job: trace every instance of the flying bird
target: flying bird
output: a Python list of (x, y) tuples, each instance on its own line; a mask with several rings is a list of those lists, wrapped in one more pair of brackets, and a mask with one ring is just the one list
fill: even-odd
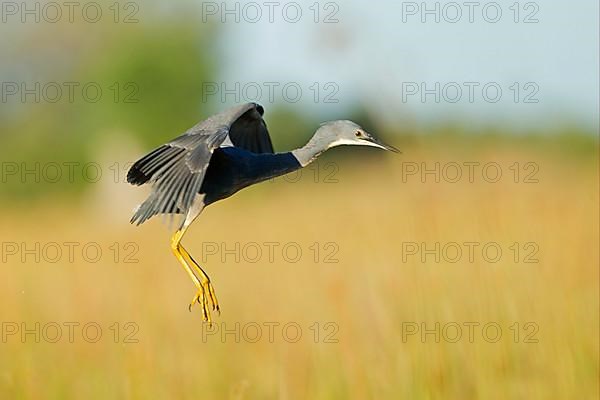
[(136, 210), (130, 222), (138, 226), (157, 214), (182, 215), (181, 222), (171, 239), (171, 249), (198, 289), (188, 308), (197, 303), (201, 306), (203, 320), (211, 323), (211, 310), (221, 312), (214, 288), (208, 275), (181, 244), (181, 240), (192, 222), (198, 217), (206, 206), (230, 196), (248, 186), (292, 172), (308, 165), (327, 149), (341, 145), (353, 145), (370, 146), (397, 152), (395, 147), (385, 144), (367, 132), (354, 122), (347, 120), (332, 121), (321, 124), (307, 144), (290, 152), (275, 153), (263, 116), (264, 108), (256, 103), (248, 103), (228, 109), (197, 124), (178, 137), (158, 147), (134, 163), (127, 175), (127, 181), (134, 185), (151, 184), (151, 194)]

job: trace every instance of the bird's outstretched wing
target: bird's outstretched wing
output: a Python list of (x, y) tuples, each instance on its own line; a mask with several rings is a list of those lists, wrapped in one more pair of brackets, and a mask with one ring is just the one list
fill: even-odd
[(227, 130), (220, 130), (209, 134), (185, 134), (156, 149), (135, 163), (128, 172), (127, 178), (129, 183), (139, 185), (146, 183), (152, 183), (152, 194), (139, 206), (130, 222), (139, 225), (151, 217), (158, 214), (185, 213), (189, 210), (196, 195), (199, 191), (213, 151), (226, 138)]
[(262, 152), (274, 152), (262, 116), (262, 107), (254, 103), (249, 103), (225, 111), (199, 123), (182, 135), (154, 150), (136, 162), (130, 169), (127, 176), (128, 182), (135, 185), (152, 184), (152, 193), (138, 208), (131, 219), (131, 223), (140, 224), (157, 214), (187, 213), (200, 189), (213, 151), (223, 143), (229, 134), (233, 144), (251, 151)]

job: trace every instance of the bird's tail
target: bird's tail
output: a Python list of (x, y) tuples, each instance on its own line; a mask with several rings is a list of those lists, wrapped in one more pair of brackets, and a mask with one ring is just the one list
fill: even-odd
[[(159, 214), (159, 213), (154, 206), (155, 199), (152, 197), (156, 195), (154, 191), (143, 203), (139, 205), (135, 208), (134, 213), (129, 222), (138, 226), (140, 225), (154, 216)], [(165, 218), (168, 218), (167, 223), (169, 227), (173, 227), (174, 217), (177, 216), (181, 216), (181, 212), (178, 208), (174, 213), (162, 214)]]
[(154, 206), (156, 199), (156, 192), (152, 192), (148, 198), (144, 202), (137, 206), (135, 210), (133, 215), (129, 222), (138, 226), (157, 214), (156, 208)]

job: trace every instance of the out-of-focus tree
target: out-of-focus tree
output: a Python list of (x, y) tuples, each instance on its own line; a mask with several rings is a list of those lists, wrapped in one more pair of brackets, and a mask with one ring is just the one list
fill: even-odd
[[(132, 136), (145, 146), (155, 145), (184, 131), (202, 117), (201, 90), (203, 82), (214, 80), (217, 67), (217, 58), (213, 43), (216, 32), (215, 26), (201, 22), (198, 14), (186, 8), (175, 9), (167, 13), (147, 7), (137, 23), (123, 24), (104, 22), (92, 25), (81, 23), (42, 24), (30, 27), (28, 31), (18, 36), (20, 51), (14, 52), (2, 69), (5, 80), (24, 82), (31, 87), (38, 81), (42, 87), (49, 82), (61, 86), (63, 93), (58, 102), (37, 101), (31, 96), (22, 101), (18, 95), (3, 104), (4, 114), (0, 114), (0, 157), (3, 162), (17, 163), (27, 169), (53, 162), (62, 163), (66, 162), (83, 163), (96, 160), (98, 147), (106, 135), (118, 134), (126, 144)], [(85, 182), (47, 182), (43, 179), (33, 184), (23, 184), (21, 179), (11, 177), (3, 182), (3, 198), (12, 197), (31, 198), (50, 192), (80, 192)], [(65, 81), (75, 85), (73, 100), (69, 99)], [(101, 95), (94, 89), (100, 87)], [(88, 92), (83, 93), (87, 84)]]

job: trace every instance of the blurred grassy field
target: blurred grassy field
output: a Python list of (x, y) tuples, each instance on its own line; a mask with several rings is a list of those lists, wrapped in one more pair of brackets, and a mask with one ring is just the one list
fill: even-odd
[[(197, 308), (190, 314), (186, 308), (194, 293), (192, 284), (169, 250), (169, 231), (157, 219), (137, 229), (127, 223), (129, 213), (144, 191), (121, 184), (98, 185), (82, 199), (51, 199), (31, 205), (5, 204), (0, 229), (2, 243), (98, 242), (105, 255), (99, 263), (86, 262), (77, 251), (73, 263), (64, 256), (57, 264), (9, 255), (0, 269), (0, 300), (4, 334), (0, 346), (0, 399), (212, 398), (357, 399), (407, 398), (414, 399), (590, 399), (598, 397), (598, 236), (598, 157), (542, 150), (536, 145), (509, 145), (510, 140), (472, 148), (464, 143), (450, 147), (431, 141), (397, 144), (405, 151), (400, 157), (362, 149), (335, 149), (355, 154), (334, 173), (338, 183), (325, 183), (308, 172), (297, 184), (280, 180), (244, 190), (233, 198), (208, 208), (183, 240), (190, 253), (200, 260), (204, 241), (228, 244), (256, 242), (298, 243), (304, 254), (298, 263), (287, 262), (278, 251), (272, 264), (265, 255), (256, 263), (207, 257), (203, 265), (213, 279), (223, 312), (214, 326), (234, 330), (237, 323), (246, 328), (237, 343), (234, 335), (208, 335)], [(422, 182), (418, 176), (402, 177), (408, 162), (498, 162), (504, 178), (491, 184), (476, 176), (475, 183)], [(476, 255), (475, 262), (422, 262), (417, 255), (403, 260), (402, 243), (498, 242), (504, 251), (501, 261), (493, 264)], [(411, 322), (433, 328), (435, 323), (497, 323), (503, 335), (496, 343), (484, 339), (477, 327), (472, 344), (465, 333), (456, 343), (413, 335), (403, 338), (403, 326)], [(8, 334), (13, 324), (35, 330), (35, 322), (61, 324), (63, 337), (54, 344), (44, 339), (54, 331), (48, 330), (37, 344), (34, 335)], [(536, 162), (538, 183), (514, 183), (509, 167), (515, 163)], [(513, 242), (538, 244), (537, 263), (516, 262), (508, 248)], [(134, 263), (124, 263), (124, 249), (115, 263), (109, 247), (116, 242), (121, 247), (130, 241), (139, 246)], [(84, 340), (80, 327), (93, 321), (102, 328), (102, 337), (95, 344)], [(281, 335), (285, 323), (299, 324), (303, 334), (295, 344)], [(325, 263), (323, 243), (337, 244), (336, 263)], [(527, 343), (523, 326), (529, 322), (536, 324), (535, 343)], [(65, 322), (78, 322), (73, 342), (69, 344)], [(253, 322), (262, 327), (262, 337), (252, 344), (254, 336)], [(310, 246), (317, 241), (322, 251), (315, 262)], [(265, 323), (276, 322), (272, 344)], [(519, 322), (517, 344), (510, 328)], [(119, 339), (114, 340), (115, 322), (119, 323)], [(129, 332), (138, 343), (125, 343)], [(319, 334), (315, 344), (316, 321)]]

